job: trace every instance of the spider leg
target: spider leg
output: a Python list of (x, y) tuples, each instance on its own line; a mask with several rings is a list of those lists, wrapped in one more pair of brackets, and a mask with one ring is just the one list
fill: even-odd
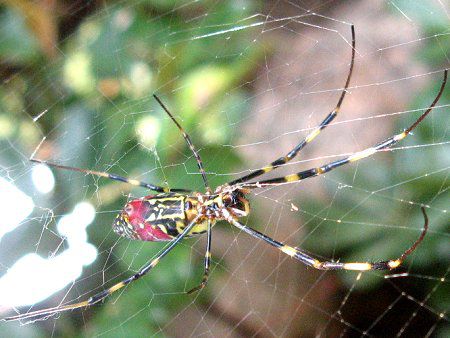
[(188, 293), (186, 294), (191, 294), (198, 291), (202, 289), (207, 286), (210, 271), (211, 251), (211, 236), (212, 232), (211, 221), (208, 221), (207, 234), (207, 242), (206, 251), (204, 259), (204, 274), (201, 283), (195, 287), (186, 292)]
[(140, 186), (158, 192), (190, 192), (190, 190), (182, 189), (172, 189), (165, 187), (158, 186), (148, 183), (124, 177), (114, 174), (107, 173), (73, 167), (66, 166), (53, 163), (36, 159), (30, 159), (31, 162), (40, 163), (49, 166), (61, 169), (75, 171), (79, 172), (107, 178), (113, 180), (124, 182), (136, 186)]
[(347, 263), (328, 261), (320, 261), (300, 249), (286, 245), (271, 238), (260, 232), (242, 224), (235, 220), (231, 216), (227, 217), (227, 221), (241, 230), (254, 237), (262, 240), (286, 254), (308, 266), (321, 270), (349, 270), (356, 271), (379, 270), (390, 270), (398, 267), (402, 264), (406, 257), (412, 253), (422, 241), (428, 229), (428, 219), (424, 207), (420, 207), (424, 216), (424, 226), (420, 236), (401, 256), (393, 260), (373, 262), (351, 262)]
[(437, 95), (432, 103), (426, 111), (411, 125), (401, 133), (400, 133), (388, 138), (374, 146), (355, 153), (349, 156), (329, 163), (316, 168), (309, 169), (293, 174), (281, 177), (255, 182), (241, 184), (237, 184), (239, 187), (252, 189), (283, 184), (284, 183), (298, 181), (323, 174), (348, 163), (355, 162), (372, 155), (381, 150), (386, 149), (391, 147), (410, 134), (411, 131), (416, 128), (421, 121), (428, 115), (438, 101), (445, 87), (447, 79), (448, 70), (445, 70), (443, 82)]
[(323, 121), (298, 144), (284, 156), (272, 162), (267, 166), (254, 171), (244, 176), (227, 183), (231, 185), (244, 182), (269, 172), (285, 164), (290, 161), (309, 143), (318, 136), (320, 132), (328, 126), (332, 122), (339, 112), (342, 103), (347, 92), (352, 74), (354, 64), (355, 52), (355, 32), (353, 24), (351, 27), (352, 35), (352, 53), (350, 67), (346, 82), (337, 104), (333, 111), (328, 114)]
[(190, 222), (188, 226), (185, 227), (182, 233), (171, 241), (162, 252), (160, 252), (157, 256), (144, 266), (135, 274), (105, 290), (98, 293), (91, 297), (87, 300), (73, 304), (64, 305), (51, 308), (34, 311), (4, 318), (2, 321), (10, 321), (30, 319), (32, 320), (45, 319), (56, 314), (67, 311), (90, 306), (99, 303), (112, 294), (134, 281), (140, 278), (146, 274), (159, 263), (159, 261), (175, 247), (178, 243), (181, 240), (189, 233), (196, 224), (200, 216), (197, 216), (194, 220)]
[(206, 190), (211, 193), (211, 189), (208, 183), (206, 173), (203, 166), (203, 163), (198, 152), (194, 146), (189, 136), (184, 130), (182, 127), (174, 117), (160, 99), (159, 97), (154, 94), (153, 96), (160, 105), (169, 116), (176, 125), (182, 134), (185, 140), (196, 159), (198, 167), (202, 176), (202, 177)]

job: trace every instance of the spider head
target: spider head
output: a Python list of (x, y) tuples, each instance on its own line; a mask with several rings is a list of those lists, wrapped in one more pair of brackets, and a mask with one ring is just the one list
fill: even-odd
[(238, 217), (244, 217), (248, 215), (250, 211), (250, 207), (248, 199), (245, 196), (245, 191), (239, 189), (229, 192), (225, 193), (223, 196), (223, 201), (224, 207), (234, 215)]

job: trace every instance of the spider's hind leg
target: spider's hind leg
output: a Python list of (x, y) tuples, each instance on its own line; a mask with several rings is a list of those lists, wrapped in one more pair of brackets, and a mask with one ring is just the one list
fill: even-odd
[(186, 226), (181, 234), (176, 237), (154, 258), (146, 264), (135, 274), (119, 282), (107, 289), (98, 293), (86, 300), (81, 302), (39, 310), (3, 318), (2, 321), (7, 321), (26, 320), (33, 321), (47, 318), (56, 314), (81, 308), (86, 308), (101, 302), (115, 292), (123, 288), (129, 284), (144, 276), (158, 264), (162, 258), (168, 254), (192, 229), (200, 218), (197, 216)]
[(394, 269), (400, 266), (406, 258), (406, 257), (412, 253), (423, 240), (428, 229), (428, 219), (424, 207), (421, 207), (424, 218), (424, 226), (420, 236), (401, 256), (393, 260), (373, 262), (351, 262), (347, 263), (343, 262), (321, 261), (311, 256), (302, 250), (297, 248), (286, 245), (269, 237), (262, 233), (242, 224), (235, 220), (230, 216), (227, 221), (241, 230), (254, 237), (262, 240), (291, 257), (296, 259), (304, 264), (320, 270), (348, 270), (357, 271), (380, 270), (389, 270)]

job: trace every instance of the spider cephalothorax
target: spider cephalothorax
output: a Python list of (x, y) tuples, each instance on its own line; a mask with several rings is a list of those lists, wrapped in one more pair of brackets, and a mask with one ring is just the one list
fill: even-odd
[(246, 189), (240, 189), (240, 188), (227, 193), (225, 193), (223, 197), (223, 203), (225, 208), (235, 217), (244, 217), (248, 215), (250, 211), (250, 205), (248, 200), (245, 195), (249, 193), (250, 191)]
[(444, 79), (437, 95), (426, 111), (412, 124), (402, 132), (392, 136), (373, 146), (340, 159), (286, 176), (252, 182), (249, 181), (278, 168), (295, 158), (304, 147), (311, 142), (332, 122), (339, 112), (350, 82), (355, 56), (355, 33), (352, 25), (352, 57), (346, 82), (337, 104), (321, 123), (285, 155), (265, 166), (219, 187), (213, 192), (208, 183), (206, 173), (199, 155), (188, 135), (158, 97), (154, 97), (180, 130), (196, 159), (205, 187), (205, 193), (195, 192), (184, 189), (171, 189), (131, 179), (113, 174), (64, 166), (32, 159), (32, 161), (49, 165), (58, 168), (72, 170), (128, 183), (132, 185), (144, 187), (159, 193), (130, 201), (117, 217), (113, 225), (114, 231), (120, 235), (128, 238), (147, 241), (170, 241), (159, 254), (142, 267), (137, 273), (82, 302), (40, 310), (9, 317), (5, 320), (35, 319), (74, 309), (86, 307), (100, 302), (113, 293), (143, 276), (156, 266), (164, 256), (170, 252), (183, 238), (207, 232), (207, 239), (204, 263), (204, 273), (201, 283), (188, 292), (195, 292), (206, 286), (210, 270), (212, 227), (217, 221), (225, 221), (255, 238), (259, 239), (295, 259), (313, 268), (325, 270), (353, 270), (357, 271), (376, 270), (388, 270), (396, 268), (413, 252), (425, 236), (428, 226), (428, 219), (423, 206), (422, 210), (425, 221), (419, 238), (398, 258), (384, 261), (372, 262), (350, 262), (320, 261), (302, 250), (282, 243), (250, 227), (239, 222), (239, 218), (249, 215), (250, 209), (246, 196), (254, 189), (277, 186), (299, 181), (327, 173), (341, 166), (369, 157), (382, 150), (388, 149), (409, 135), (431, 111), (441, 96), (446, 84), (448, 70), (444, 71)]

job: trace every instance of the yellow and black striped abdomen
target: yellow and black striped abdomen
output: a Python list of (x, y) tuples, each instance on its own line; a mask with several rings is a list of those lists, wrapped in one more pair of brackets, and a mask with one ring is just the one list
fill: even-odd
[[(120, 235), (132, 239), (148, 241), (168, 241), (179, 235), (183, 230), (195, 216), (198, 200), (193, 197), (179, 194), (168, 193), (146, 196), (140, 199), (133, 200), (128, 203), (117, 217), (113, 227), (114, 231)], [(206, 231), (206, 222), (200, 221), (192, 230), (188, 235), (196, 235)]]

